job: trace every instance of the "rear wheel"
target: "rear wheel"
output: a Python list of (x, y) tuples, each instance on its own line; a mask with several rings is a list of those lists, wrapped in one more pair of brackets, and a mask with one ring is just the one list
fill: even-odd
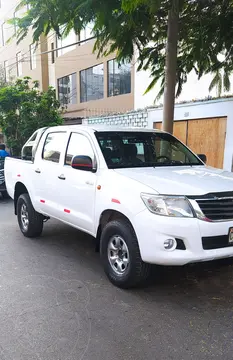
[(42, 215), (35, 211), (35, 210), (31, 202), (31, 200), (28, 194), (22, 194), (19, 198), (17, 202), (17, 211), (18, 223), (21, 231), (24, 235), (25, 236), (30, 238), (39, 237), (41, 234), (43, 230), (43, 224), (44, 220), (43, 215)]
[(100, 246), (101, 257), (104, 265), (105, 272), (111, 282), (116, 286), (123, 288), (129, 288), (138, 286), (148, 278), (151, 266), (142, 261), (136, 235), (131, 225), (125, 219), (112, 221), (106, 225), (102, 232)]

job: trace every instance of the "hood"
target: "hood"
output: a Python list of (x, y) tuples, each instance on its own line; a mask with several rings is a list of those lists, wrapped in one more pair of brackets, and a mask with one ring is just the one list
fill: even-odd
[(179, 166), (175, 167), (167, 167), (145, 168), (121, 169), (114, 170), (119, 174), (128, 178), (130, 178), (149, 187), (160, 194), (187, 195), (203, 195), (208, 193), (233, 191), (233, 174), (229, 172), (205, 166), (196, 166), (192, 167), (188, 166)]

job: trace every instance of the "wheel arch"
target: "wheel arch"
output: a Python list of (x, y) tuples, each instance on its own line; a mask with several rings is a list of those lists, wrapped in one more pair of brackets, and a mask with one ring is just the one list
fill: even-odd
[(99, 221), (96, 236), (96, 251), (99, 252), (100, 246), (100, 240), (102, 232), (106, 224), (114, 220), (120, 220), (120, 219), (124, 220), (129, 223), (132, 228), (134, 229), (132, 224), (128, 217), (124, 214), (116, 210), (112, 209), (105, 209), (101, 214), (99, 218)]
[(29, 193), (26, 187), (23, 183), (19, 182), (17, 182), (15, 186), (14, 197), (14, 205), (15, 215), (17, 215), (17, 204), (19, 197), (23, 194), (27, 194)]

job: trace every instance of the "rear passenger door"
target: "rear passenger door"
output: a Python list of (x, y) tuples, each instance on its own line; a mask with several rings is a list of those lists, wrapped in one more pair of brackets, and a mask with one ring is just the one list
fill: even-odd
[(48, 215), (52, 217), (59, 218), (61, 211), (61, 207), (59, 204), (61, 200), (62, 195), (63, 194), (59, 192), (58, 188), (60, 184), (60, 181), (58, 177), (61, 172), (61, 167), (62, 161), (64, 157), (67, 141), (67, 136), (68, 136), (66, 132), (58, 131), (57, 132), (53, 131), (54, 132), (50, 132), (46, 135), (44, 143), (37, 153), (34, 170), (36, 175), (35, 180), (34, 188), (36, 189), (36, 201), (41, 212)]

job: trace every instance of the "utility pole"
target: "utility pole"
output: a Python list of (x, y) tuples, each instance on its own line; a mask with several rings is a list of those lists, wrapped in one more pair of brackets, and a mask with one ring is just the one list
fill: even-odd
[(166, 56), (165, 79), (164, 97), (163, 118), (163, 130), (173, 134), (174, 107), (175, 103), (175, 93), (177, 70), (177, 54), (179, 31), (179, 20), (180, 4), (180, 0), (171, 0), (172, 4), (168, 14), (168, 24), (167, 37)]

